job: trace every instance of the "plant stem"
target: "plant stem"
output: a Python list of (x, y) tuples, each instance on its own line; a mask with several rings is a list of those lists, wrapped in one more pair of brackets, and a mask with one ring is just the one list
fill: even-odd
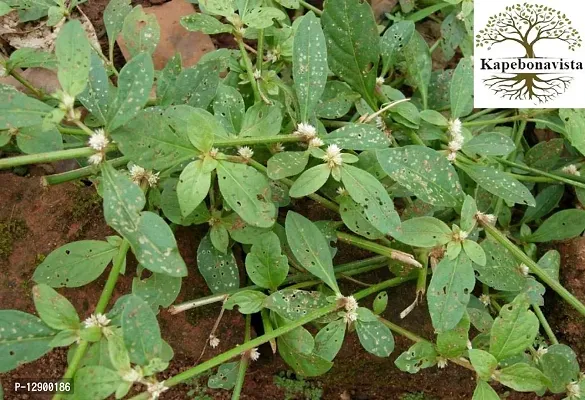
[[(239, 400), (242, 388), (244, 383), (246, 370), (249, 364), (249, 358), (247, 354), (243, 354), (241, 359), (234, 389), (232, 395), (232, 400)], [(250, 340), (251, 322), (251, 314), (246, 315), (245, 328), (245, 335), (244, 344)]]
[(81, 129), (72, 127), (59, 125), (57, 127), (60, 133), (64, 134), (75, 135), (86, 136), (88, 135), (86, 131)]
[(300, 135), (280, 135), (261, 137), (248, 137), (229, 139), (220, 140), (216, 140), (213, 145), (218, 148), (223, 147), (232, 147), (248, 145), (250, 146), (263, 144), (282, 143), (289, 143), (300, 142), (304, 140)]
[(484, 229), (497, 241), (509, 250), (513, 254), (515, 258), (526, 265), (537, 277), (551, 288), (582, 315), (585, 316), (585, 305), (581, 302), (557, 281), (548, 275), (545, 271), (520, 249), (515, 245), (501, 232), (496, 228), (488, 224), (483, 224)]
[(493, 108), (489, 108), (491, 109), (484, 109), (467, 117), (464, 122), (469, 122), (487, 114), (488, 114), (493, 112), (497, 110)]
[(79, 120), (73, 120), (74, 124), (76, 125), (86, 134), (90, 136), (94, 134), (94, 131), (93, 131), (82, 122)]
[(259, 29), (258, 33), (257, 48), (256, 65), (256, 69), (260, 71), (260, 73), (262, 72), (264, 57), (264, 29)]
[(506, 176), (507, 175), (516, 179), (520, 181), (530, 182), (545, 183), (556, 183), (558, 182), (554, 179), (545, 177), (537, 177), (529, 175), (527, 175), (515, 174), (510, 172), (506, 172)]
[(10, 71), (10, 75), (12, 76), (19, 82), (33, 93), (36, 97), (40, 99), (44, 99), (45, 97), (45, 93), (41, 90), (35, 87), (25, 78), (13, 69)]
[[(95, 174), (100, 170), (95, 165), (91, 165), (84, 167), (69, 171), (63, 173), (45, 176), (41, 177), (41, 182), (43, 186), (55, 185), (74, 180), (81, 179)], [(115, 168), (119, 167), (128, 163), (130, 159), (126, 155), (118, 158), (106, 161)]]
[(299, 4), (303, 6), (305, 8), (314, 12), (317, 16), (321, 16), (323, 12), (323, 11), (312, 5), (303, 0), (299, 0)]
[(585, 189), (585, 183), (578, 181), (578, 177), (574, 177), (569, 178), (555, 174), (543, 171), (520, 164), (501, 158), (493, 157), (493, 160), (497, 161), (505, 165), (519, 169), (539, 175), (543, 177), (549, 178), (553, 180), (575, 186), (581, 188)]
[(510, 117), (493, 119), (494, 120), (483, 120), (479, 121), (463, 122), (462, 125), (466, 127), (482, 126), (489, 125), (494, 125), (503, 123), (530, 119), (534, 116), (551, 112), (555, 110), (547, 109), (536, 111), (529, 115), (519, 115)]
[(540, 322), (540, 323), (552, 344), (559, 344), (558, 340), (553, 332), (551, 327), (543, 313), (540, 307), (536, 304), (532, 304), (532, 307), (534, 311)]
[(96, 151), (88, 147), (83, 147), (81, 148), (73, 149), (27, 155), (13, 157), (0, 159), (0, 170), (23, 165), (33, 164), (78, 158), (91, 156)]
[[(129, 242), (124, 239), (117, 254), (114, 259), (113, 265), (95, 310), (94, 314), (103, 314), (111, 298), (114, 288), (119, 277), (121, 268), (126, 257), (126, 254), (130, 246)], [(81, 340), (72, 358), (62, 379), (64, 380), (73, 378), (81, 361), (86, 353), (89, 344), (86, 340)], [(58, 400), (63, 398), (62, 393), (57, 393), (53, 398), (53, 400)]]
[(237, 42), (244, 61), (249, 81), (253, 91), (255, 101), (257, 102), (261, 101), (261, 97), (258, 88), (257, 82), (254, 76), (254, 68), (252, 64), (251, 60), (247, 52), (243, 43), (243, 38), (236, 36), (236, 40)]

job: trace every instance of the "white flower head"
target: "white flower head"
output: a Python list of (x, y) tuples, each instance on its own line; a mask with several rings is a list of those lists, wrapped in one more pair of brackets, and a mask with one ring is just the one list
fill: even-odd
[(275, 143), (273, 148), (275, 152), (281, 152), (285, 151), (285, 147), (282, 143), (278, 142), (279, 143)]
[(486, 225), (494, 225), (497, 219), (495, 215), (491, 214), (486, 214), (479, 211), (475, 214), (475, 219), (480, 223)]
[(455, 161), (457, 156), (457, 152), (455, 151), (450, 151), (447, 156), (447, 158), (450, 162), (454, 162)]
[(219, 343), (220, 343), (220, 339), (216, 336), (212, 334), (212, 335), (209, 336), (209, 342), (211, 347), (214, 348), (218, 347)]
[(322, 158), (328, 165), (332, 169), (338, 166), (342, 165), (343, 162), (341, 156), (341, 148), (335, 144), (330, 144), (326, 150), (326, 154)]
[(99, 313), (97, 314), (93, 314), (85, 320), (84, 321), (84, 325), (86, 328), (97, 327), (103, 328), (107, 326), (110, 322), (110, 318), (109, 320), (104, 314)]
[(302, 136), (307, 140), (309, 140), (315, 137), (317, 132), (316, 128), (310, 124), (302, 122), (297, 125), (297, 130), (293, 133), (296, 135)]
[(105, 133), (104, 129), (96, 129), (90, 137), (88, 143), (89, 147), (97, 151), (104, 151), (107, 147), (110, 142)]
[(279, 56), (279, 52), (275, 49), (273, 50), (271, 49), (267, 51), (266, 56), (266, 60), (272, 63), (276, 63), (278, 60)]
[(324, 143), (322, 139), (318, 137), (313, 137), (309, 142), (309, 148), (316, 148), (320, 147), (324, 145)]
[(160, 172), (154, 173), (152, 171), (148, 171), (146, 178), (147, 181), (150, 187), (153, 187), (157, 185), (159, 180), (159, 176)]
[(214, 147), (215, 148), (212, 148), (209, 152), (209, 156), (212, 158), (216, 158), (219, 152), (219, 149)]
[(491, 302), (490, 296), (485, 294), (481, 294), (479, 298), (479, 301), (486, 306), (489, 306)]
[(259, 353), (258, 348), (252, 348), (248, 353), (249, 358), (253, 361), (257, 361), (258, 360), (260, 356), (260, 351)]
[(528, 276), (528, 275), (530, 271), (529, 267), (523, 263), (522, 262), (519, 266), (519, 270), (524, 276)]
[(437, 358), (437, 367), (441, 369), (444, 369), (448, 364), (448, 360), (445, 358), (440, 356), (438, 357)]
[(375, 119), (375, 123), (377, 128), (381, 130), (386, 130), (386, 125), (382, 117), (381, 116), (377, 116)]
[(343, 187), (341, 186), (336, 189), (336, 193), (339, 195), (347, 195), (348, 193), (346, 189)]
[(456, 17), (459, 21), (463, 21), (465, 18), (465, 16), (463, 12), (459, 12), (461, 13), (458, 13)]
[(249, 147), (248, 146), (238, 147), (238, 154), (243, 158), (246, 160), (247, 160), (251, 159), (254, 154), (253, 150)]
[(94, 165), (99, 165), (104, 159), (104, 154), (100, 152), (101, 153), (96, 153), (92, 155), (88, 158), (88, 163)]
[(74, 107), (75, 101), (75, 97), (70, 95), (67, 93), (63, 92), (61, 98), (60, 98), (62, 105), (65, 110), (72, 110)]
[(144, 168), (133, 163), (129, 170), (132, 181), (138, 185), (140, 185), (144, 182), (148, 183), (149, 186), (152, 187), (156, 186), (158, 182), (160, 173), (153, 173), (151, 170), (147, 170)]
[(568, 398), (571, 399), (580, 399), (581, 397), (581, 391), (580, 386), (578, 382), (572, 382), (566, 386), (566, 393)]
[(358, 314), (354, 311), (348, 311), (343, 315), (344, 320), (348, 325), (357, 320), (358, 316)]
[(450, 134), (453, 138), (453, 139), (457, 138), (461, 136), (462, 130), (462, 123), (459, 118), (455, 118), (457, 119), (451, 120), (449, 121), (448, 125), (448, 129)]
[(143, 374), (138, 370), (134, 368), (135, 369), (131, 369), (122, 375), (122, 379), (127, 382), (136, 382), (142, 379), (143, 378)]
[(348, 311), (356, 311), (358, 307), (358, 303), (354, 296), (348, 296), (347, 298), (346, 296), (345, 309)]
[(539, 362), (544, 355), (547, 354), (548, 350), (548, 349), (544, 347), (539, 345), (539, 346), (534, 355), (533, 354), (533, 359), (537, 362)]
[(459, 231), (453, 234), (453, 240), (460, 242), (464, 241), (464, 240), (468, 238), (469, 232), (461, 230), (459, 230)]
[(261, 71), (257, 69), (255, 69), (253, 73), (254, 78), (257, 80), (261, 79), (262, 75)]
[(169, 388), (164, 385), (164, 381), (162, 382), (150, 383), (149, 381), (147, 384), (147, 390), (150, 395), (150, 400), (154, 400), (158, 399), (160, 395), (164, 392), (169, 389)]
[(382, 76), (376, 78), (376, 85), (379, 86), (383, 86), (383, 85), (385, 81), (384, 77), (380, 77)]
[(573, 164), (572, 164), (562, 168), (562, 172), (568, 174), (578, 176), (580, 176), (580, 171), (578, 171), (577, 166)]

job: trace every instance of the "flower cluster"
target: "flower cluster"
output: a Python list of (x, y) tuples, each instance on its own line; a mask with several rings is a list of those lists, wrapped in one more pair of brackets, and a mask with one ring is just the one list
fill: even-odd
[(219, 343), (220, 343), (220, 339), (216, 336), (212, 334), (209, 337), (209, 343), (212, 348), (214, 348), (218, 347)]
[(147, 390), (150, 395), (150, 400), (154, 400), (158, 399), (161, 394), (165, 391), (169, 389), (168, 387), (164, 385), (164, 381), (162, 382), (157, 382), (153, 383), (147, 382)]
[(141, 368), (137, 366), (136, 368), (131, 369), (122, 375), (122, 380), (126, 381), (127, 382), (137, 382), (141, 380), (142, 380), (143, 376), (142, 371), (138, 369)]
[(580, 176), (580, 171), (578, 170), (576, 165), (572, 164), (562, 168), (562, 172), (568, 174), (576, 176)]
[(302, 122), (297, 125), (297, 129), (292, 133), (295, 135), (302, 136), (305, 140), (309, 141), (314, 138), (316, 137), (317, 131), (315, 127), (310, 124)]
[(449, 152), (447, 158), (448, 156), (449, 161), (455, 161), (457, 152), (462, 148), (464, 142), (464, 138), (462, 134), (462, 124), (458, 117), (457, 119), (449, 121), (448, 131), (451, 136), (451, 140), (448, 144), (448, 148)]
[(495, 215), (491, 214), (486, 214), (478, 211), (475, 215), (475, 218), (480, 224), (485, 225), (494, 225), (497, 219)]
[(348, 325), (357, 320), (358, 316), (357, 311), (358, 307), (358, 303), (356, 299), (352, 296), (344, 296), (338, 293), (337, 298), (337, 303), (345, 309), (345, 313), (343, 315), (344, 320)]
[(88, 162), (94, 165), (98, 165), (105, 160), (105, 153), (108, 146), (110, 142), (105, 133), (104, 129), (96, 129), (90, 137), (88, 142), (88, 146), (97, 152), (88, 158)]
[(248, 146), (238, 147), (238, 153), (245, 161), (249, 160), (253, 157), (254, 153), (252, 149)]
[(84, 321), (84, 324), (85, 328), (97, 327), (102, 328), (106, 327), (111, 321), (103, 314), (99, 313), (97, 314), (93, 314)]
[(148, 170), (135, 164), (131, 166), (129, 171), (131, 179), (137, 184), (140, 185), (143, 183), (147, 183), (151, 187), (155, 187), (158, 183), (160, 173), (154, 173), (150, 170)]
[(335, 144), (330, 144), (326, 150), (326, 154), (321, 159), (326, 162), (329, 168), (332, 169), (339, 166), (343, 163), (341, 156), (341, 148)]

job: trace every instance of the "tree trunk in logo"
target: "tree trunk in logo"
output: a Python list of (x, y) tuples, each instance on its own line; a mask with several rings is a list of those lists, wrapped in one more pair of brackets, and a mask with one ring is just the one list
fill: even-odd
[(520, 73), (518, 74), (511, 74), (497, 75), (484, 80), (484, 83), (497, 94), (506, 99), (511, 100), (531, 100), (543, 103), (550, 100), (566, 91), (572, 81), (572, 77), (562, 76), (552, 76), (547, 79), (547, 74), (527, 73)]

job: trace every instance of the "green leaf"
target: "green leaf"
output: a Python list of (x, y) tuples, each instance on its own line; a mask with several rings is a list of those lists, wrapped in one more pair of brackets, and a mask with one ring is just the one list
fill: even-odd
[(231, 295), (228, 299), (224, 304), (224, 309), (232, 310), (235, 305), (239, 307), (239, 312), (243, 314), (250, 314), (259, 312), (264, 306), (264, 301), (267, 297), (265, 294), (259, 291), (251, 290), (243, 290)]
[(201, 241), (197, 250), (197, 265), (200, 272), (206, 282), (212, 293), (221, 293), (236, 289), (238, 288), (240, 284), (238, 268), (233, 254), (230, 250), (225, 254), (217, 250), (212, 244), (209, 235), (206, 235)]
[(218, 15), (226, 17), (232, 17), (235, 11), (234, 8), (234, 4), (233, 0), (201, 0), (200, 6), (202, 6), (202, 10), (206, 12), (211, 14)]
[(82, 93), (87, 84), (90, 67), (90, 56), (91, 48), (84, 29), (78, 20), (71, 20), (62, 27), (55, 42), (55, 52), (58, 62), (58, 76), (59, 82), (64, 92), (74, 97)]
[(78, 329), (80, 325), (79, 317), (73, 305), (63, 296), (58, 293), (48, 285), (44, 284), (39, 284), (33, 287), (33, 298), (37, 312), (43, 321), (50, 327), (57, 330), (74, 329)]
[(279, 21), (285, 19), (286, 15), (280, 10), (274, 7), (264, 6), (257, 6), (250, 10), (244, 15), (243, 14), (242, 22), (249, 27), (254, 28), (260, 29), (264, 29), (272, 26), (274, 23), (273, 18)]
[(226, 253), (229, 243), (229, 234), (226, 228), (223, 224), (214, 224), (209, 231), (210, 235), (210, 239), (214, 247), (222, 253)]
[(329, 303), (323, 293), (315, 291), (306, 291), (294, 289), (283, 289), (271, 294), (266, 298), (264, 306), (269, 309), (277, 313), (284, 318), (294, 321), (305, 316), (315, 309), (325, 306)]
[(469, 349), (469, 358), (473, 366), (478, 375), (482, 380), (489, 381), (493, 373), (496, 369), (498, 365), (498, 362), (496, 358), (488, 352), (478, 349)]
[(554, 393), (564, 393), (568, 384), (577, 380), (580, 369), (575, 352), (568, 346), (561, 344), (556, 344), (547, 348), (545, 353), (540, 359), (538, 363), (544, 375), (548, 377), (550, 382), (549, 389)]
[(228, 390), (232, 389), (235, 385), (239, 369), (240, 361), (231, 362), (220, 365), (216, 374), (210, 376), (208, 380), (208, 387), (212, 389), (224, 389)]
[(156, 92), (157, 98), (161, 99), (165, 98), (167, 94), (173, 87), (179, 75), (182, 71), (182, 58), (180, 53), (176, 53), (174, 56), (169, 59), (163, 69), (157, 77), (156, 84)]
[(500, 398), (493, 388), (485, 381), (478, 381), (475, 389), (473, 395), (472, 400), (500, 400)]
[(434, 347), (430, 342), (424, 341), (413, 344), (408, 350), (404, 352), (395, 360), (395, 364), (401, 371), (411, 373), (409, 374), (414, 374), (420, 371), (421, 369), (430, 367), (436, 364), (437, 354)]
[(345, 188), (354, 201), (364, 207), (364, 216), (376, 229), (385, 234), (395, 234), (399, 228), (400, 222), (399, 217), (394, 209), (394, 205), (388, 193), (380, 181), (369, 173), (363, 170), (350, 165), (344, 164), (342, 168), (342, 174), (341, 178)]
[[(7, 4), (4, 2), (0, 2), (0, 16), (3, 16), (13, 11), (11, 7)], [(0, 394), (4, 394), (1, 391), (0, 389)], [(0, 388), (1, 390), (1, 386)]]
[(559, 280), (559, 273), (561, 261), (561, 257), (560, 253), (556, 250), (550, 250), (544, 254), (538, 261), (538, 265), (552, 278), (557, 281)]
[(536, 197), (535, 201), (536, 203), (534, 207), (528, 207), (522, 221), (524, 224), (541, 218), (550, 213), (553, 209), (557, 207), (565, 191), (564, 185), (551, 185), (542, 190)]
[(318, 190), (325, 184), (331, 173), (329, 166), (325, 163), (315, 166), (305, 171), (298, 177), (290, 188), (289, 195), (294, 198), (299, 198), (304, 197), (316, 192)]
[(348, 124), (322, 137), (325, 144), (335, 144), (343, 149), (354, 150), (385, 149), (390, 145), (390, 141), (382, 131), (373, 126), (365, 124)]
[(325, 37), (321, 28), (320, 21), (311, 10), (303, 16), (294, 36), (293, 53), (293, 80), (295, 89), (299, 103), (300, 122), (310, 122), (315, 112), (316, 107), (324, 91), (328, 73), (327, 56)]
[[(311, 354), (313, 351), (315, 346), (315, 342), (310, 332), (301, 326), (281, 336), (282, 340), (288, 344), (293, 351), (304, 354)], [(285, 320), (279, 317), (280, 318), (276, 318), (278, 322), (278, 326), (284, 324)]]
[(213, 111), (216, 119), (222, 124), (226, 131), (232, 134), (237, 134), (241, 129), (244, 113), (245, 115), (245, 105), (242, 96), (237, 89), (220, 83), (217, 90), (217, 93), (213, 102)]
[(150, 360), (159, 356), (162, 351), (162, 342), (159, 325), (155, 315), (151, 307), (146, 301), (135, 295), (127, 295), (125, 303), (120, 318), (124, 341), (129, 353), (132, 363), (143, 365), (147, 365)]
[(16, 68), (27, 68), (36, 67), (48, 69), (56, 69), (58, 65), (58, 62), (54, 54), (43, 50), (32, 48), (25, 48), (27, 47), (14, 50), (6, 64), (6, 70), (11, 71)]
[(436, 349), (444, 358), (456, 358), (461, 356), (467, 349), (468, 339), (470, 324), (470, 320), (468, 314), (464, 313), (462, 318), (454, 328), (440, 333), (437, 336)]
[(424, 216), (410, 219), (402, 222), (401, 226), (395, 234), (396, 239), (401, 242), (416, 247), (430, 248), (448, 243), (452, 237), (452, 231), (446, 224), (437, 218)]
[(420, 116), (422, 120), (428, 122), (433, 125), (444, 127), (448, 127), (448, 120), (440, 113), (434, 110), (424, 110), (420, 112)]
[(525, 363), (519, 363), (497, 370), (496, 375), (500, 383), (513, 389), (520, 392), (536, 392), (545, 391), (549, 382), (548, 378), (538, 369)]
[(475, 216), (478, 210), (477, 205), (474, 198), (466, 194), (466, 196), (462, 206), (461, 213), (461, 229), (470, 233), (474, 227), (476, 223)]
[(537, 318), (532, 311), (528, 310), (529, 304), (526, 295), (520, 295), (515, 298), (513, 302), (502, 307), (500, 314), (495, 320), (491, 330), (489, 352), (500, 361), (524, 352), (526, 348), (532, 344), (538, 332), (539, 327), (539, 323)]
[(487, 132), (473, 137), (473, 138), (464, 144), (463, 148), (463, 152), (477, 154), (483, 156), (506, 156), (515, 150), (515, 145), (511, 138), (503, 134), (495, 132)]
[(510, 203), (524, 204), (530, 206), (535, 206), (535, 199), (525, 185), (514, 178), (501, 171), (494, 168), (477, 165), (463, 165), (459, 167), (465, 172), (481, 187), (492, 194), (505, 200)]
[(91, 63), (87, 85), (82, 93), (79, 94), (78, 98), (90, 113), (102, 124), (106, 125), (110, 99), (110, 82), (108, 78), (107, 72), (100, 57), (92, 51), (91, 58)]
[(460, 254), (458, 258), (454, 260), (450, 260), (446, 257), (437, 265), (428, 288), (427, 297), (428, 305), (433, 325), (436, 331), (443, 332), (454, 328), (459, 322), (463, 316), (470, 298), (470, 294), (475, 285), (475, 275), (469, 259), (466, 255)]
[(405, 59), (407, 72), (412, 83), (412, 86), (418, 90), (421, 95), (423, 104), (423, 109), (427, 109), (429, 87), (431, 79), (432, 62), (429, 47), (425, 40), (419, 33), (415, 31), (407, 45), (404, 47), (403, 52)]
[(193, 146), (203, 153), (209, 152), (213, 146), (213, 143), (216, 138), (226, 138), (229, 136), (217, 118), (207, 111), (202, 109), (196, 108), (186, 105), (179, 105), (167, 108), (164, 115), (168, 120), (169, 124), (173, 129), (184, 137), (188, 137)]
[(474, 91), (473, 64), (471, 58), (462, 58), (459, 62), (454, 71), (450, 87), (451, 115), (453, 119), (463, 117), (469, 115), (473, 110), (473, 95)]
[(472, 262), (481, 266), (485, 266), (487, 261), (486, 259), (486, 255), (482, 247), (474, 241), (466, 239), (462, 244), (465, 252)]
[(508, 249), (494, 240), (487, 239), (480, 244), (486, 255), (486, 262), (485, 266), (474, 264), (474, 268), (478, 273), (478, 280), (497, 290), (512, 291), (520, 291), (526, 286), (526, 278), (519, 269), (519, 265), (515, 258)]
[(207, 204), (203, 202), (187, 217), (183, 217), (180, 208), (176, 188), (178, 183), (178, 179), (172, 178), (166, 180), (164, 184), (164, 189), (161, 196), (160, 205), (165, 217), (175, 224), (186, 226), (208, 222), (211, 216), (207, 208)]
[(327, 81), (325, 87), (323, 94), (316, 107), (316, 115), (320, 118), (334, 119), (339, 118), (347, 114), (353, 106), (356, 101), (360, 99), (360, 95), (352, 90), (348, 85), (343, 82), (335, 80)]
[(161, 170), (170, 168), (196, 156), (199, 154), (183, 131), (174, 131), (167, 123), (167, 118), (152, 109), (146, 109), (139, 113), (137, 117), (115, 132), (112, 135), (122, 153), (127, 156), (135, 163), (145, 168)]
[(570, 209), (560, 211), (554, 214), (542, 223), (538, 229), (532, 234), (522, 239), (526, 241), (539, 243), (548, 242), (555, 240), (564, 240), (579, 236), (585, 229), (585, 210)]
[(334, 273), (328, 242), (316, 225), (306, 218), (299, 214), (291, 211), (287, 213), (285, 226), (288, 243), (295, 257), (305, 269), (322, 280), (332, 289), (337, 293), (340, 293)]
[(188, 164), (181, 173), (177, 186), (177, 194), (182, 216), (187, 217), (204, 201), (209, 191), (211, 183), (211, 171), (204, 169), (205, 160), (197, 160)]
[(148, 54), (142, 53), (132, 58), (122, 69), (118, 78), (118, 88), (116, 97), (111, 105), (108, 116), (108, 130), (112, 131), (124, 125), (140, 113), (147, 101), (153, 84), (154, 76), (154, 69), (151, 58)]
[(257, 227), (271, 227), (274, 223), (276, 219), (276, 209), (272, 201), (269, 183), (265, 176), (252, 167), (245, 164), (239, 164), (222, 161), (218, 163), (217, 172), (220, 190), (225, 202), (248, 224)]
[(98, 400), (106, 399), (115, 392), (119, 385), (124, 382), (117, 372), (102, 366), (87, 366), (78, 370), (75, 375), (74, 386), (77, 393), (83, 393), (83, 398)]
[(288, 274), (289, 268), (287, 256), (282, 252), (278, 236), (273, 231), (261, 236), (253, 245), (245, 260), (246, 271), (253, 283), (266, 289), (276, 290), (285, 279)]
[(345, 337), (346, 325), (347, 325), (343, 319), (341, 319), (331, 322), (320, 330), (315, 337), (315, 342), (314, 353), (326, 360), (333, 361), (333, 360), (341, 348)]
[(152, 275), (145, 279), (135, 277), (132, 282), (132, 294), (140, 297), (152, 307), (156, 311), (160, 307), (166, 308), (170, 306), (176, 299), (180, 292), (182, 278), (170, 276), (166, 274), (152, 273)]
[(108, 42), (109, 48), (113, 48), (114, 43), (123, 29), (125, 17), (133, 10), (129, 0), (111, 0), (107, 5), (104, 11), (103, 18), (108, 37)]
[(41, 125), (46, 115), (53, 111), (53, 108), (38, 100), (32, 98), (24, 94), (17, 91), (14, 87), (5, 85), (0, 85), (0, 96), (5, 100), (0, 103), (0, 130), (4, 130), (12, 128), (16, 128)]
[(423, 201), (433, 205), (450, 207), (458, 205), (463, 199), (463, 192), (456, 171), (446, 158), (435, 150), (420, 145), (412, 145), (393, 149), (379, 150), (375, 153), (381, 166), (388, 175), (402, 186), (413, 193)]
[(564, 139), (559, 138), (547, 141), (543, 141), (530, 148), (525, 154), (524, 161), (529, 167), (545, 170), (549, 170), (555, 167), (561, 156), (561, 154), (564, 149)]
[(128, 352), (125, 346), (124, 339), (118, 332), (114, 331), (112, 334), (107, 337), (108, 347), (108, 352), (111, 363), (115, 370), (121, 372), (130, 370), (131, 365), (130, 362), (130, 357)]
[(585, 154), (585, 136), (582, 134), (585, 130), (585, 109), (559, 109), (559, 115), (565, 125), (566, 133), (565, 135), (573, 147), (575, 147), (581, 154)]
[(61, 134), (56, 127), (52, 127), (47, 130), (43, 130), (41, 126), (33, 126), (29, 127), (25, 127), (18, 129), (18, 132), (16, 136), (17, 145), (23, 153), (32, 154), (63, 150), (63, 142)]
[(304, 171), (309, 159), (309, 153), (305, 151), (288, 151), (274, 154), (267, 162), (267, 174), (270, 179), (277, 180), (299, 174)]
[(142, 53), (150, 59), (150, 55), (153, 54), (160, 39), (160, 28), (155, 15), (145, 13), (140, 5), (133, 8), (125, 17), (121, 33), (122, 38), (131, 58), (135, 57)]
[(394, 349), (394, 338), (389, 328), (385, 326), (382, 322), (378, 320), (365, 322), (358, 319), (355, 323), (356, 331), (358, 335), (360, 342), (366, 351), (379, 357), (388, 357)]
[(16, 368), (23, 363), (31, 362), (41, 357), (48, 352), (51, 348), (49, 344), (53, 339), (56, 333), (42, 322), (39, 318), (23, 312), (14, 310), (0, 310), (0, 330), (1, 334), (0, 347), (0, 373), (7, 372)]
[(199, 31), (203, 33), (208, 34), (230, 33), (233, 29), (231, 25), (221, 23), (218, 19), (210, 15), (199, 13), (195, 13), (190, 15), (184, 16), (180, 19), (180, 23), (183, 27), (189, 31)]
[(283, 116), (280, 107), (277, 105), (268, 105), (262, 102), (255, 104), (246, 111), (242, 123), (242, 127), (239, 136), (244, 137), (252, 137), (273, 136), (279, 134), (281, 128)]
[(340, 207), (340, 214), (344, 223), (349, 229), (358, 234), (372, 240), (378, 239), (385, 236), (366, 219), (364, 207), (357, 203), (349, 196), (340, 196), (338, 200)]
[(206, 109), (214, 98), (219, 84), (219, 78), (220, 66), (218, 62), (213, 61), (207, 62), (198, 62), (195, 66), (183, 70), (178, 76), (175, 81), (168, 89), (161, 100), (160, 105), (165, 106), (173, 104), (186, 104), (195, 107)]
[(373, 312), (377, 315), (379, 315), (383, 313), (387, 307), (388, 301), (388, 296), (386, 291), (385, 291), (378, 293), (373, 302), (373, 307), (372, 305)]
[(325, 2), (324, 9), (321, 19), (327, 45), (328, 65), (332, 72), (358, 92), (372, 108), (376, 103), (373, 97), (380, 51), (379, 36), (372, 10), (368, 3), (357, 0), (340, 0), (335, 2)]
[(51, 252), (39, 266), (37, 267), (33, 276), (34, 281), (40, 284), (46, 284), (52, 287), (77, 287), (85, 285), (95, 280), (101, 275), (116, 253), (118, 249), (107, 242), (103, 241), (86, 240), (69, 243)]
[(397, 21), (384, 32), (380, 42), (380, 49), (384, 67), (383, 70), (387, 70), (395, 65), (404, 48), (410, 41), (415, 30), (415, 24), (411, 21)]

